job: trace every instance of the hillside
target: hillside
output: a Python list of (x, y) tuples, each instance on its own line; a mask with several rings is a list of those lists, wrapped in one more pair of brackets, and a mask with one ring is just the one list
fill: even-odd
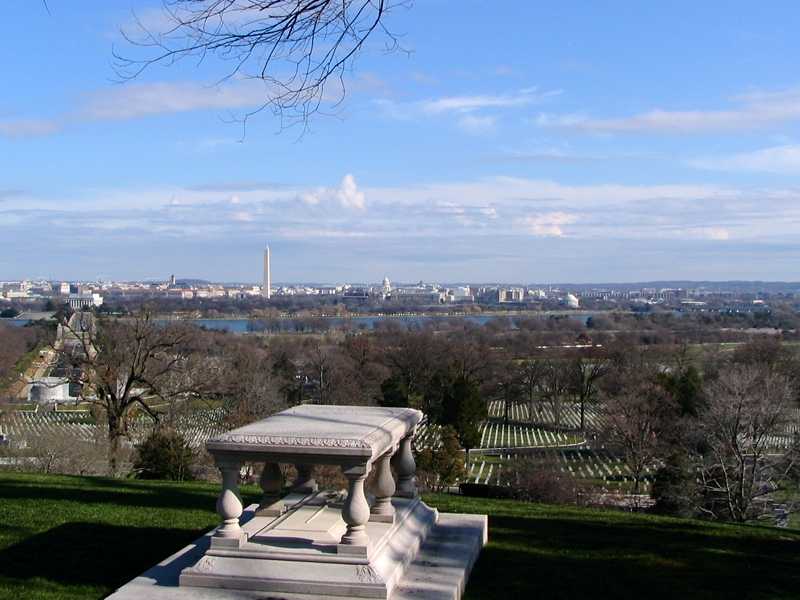
[[(466, 597), (472, 599), (513, 598), (637, 598), (650, 597), (709, 598), (797, 598), (800, 587), (800, 531), (751, 526), (736, 526), (614, 512), (437, 495), (430, 495), (425, 500), (444, 511), (488, 513), (490, 517), (490, 544), (485, 548), (471, 578)], [(0, 599), (98, 599), (200, 535), (217, 521), (213, 509), (218, 486), (202, 483), (180, 484), (74, 477), (0, 473)], [(257, 499), (257, 488), (244, 488), (245, 501)]]

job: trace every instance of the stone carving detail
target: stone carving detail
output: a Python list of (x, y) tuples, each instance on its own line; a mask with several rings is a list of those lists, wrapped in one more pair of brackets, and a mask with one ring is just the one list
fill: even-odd
[(271, 436), (240, 434), (229, 433), (210, 439), (210, 443), (221, 442), (226, 442), (244, 444), (282, 446), (325, 447), (350, 448), (371, 448), (370, 444), (366, 441), (355, 439), (329, 438), (318, 438), (283, 436)]
[[(387, 427), (383, 425), (377, 427), (363, 439), (356, 439), (329, 437), (313, 437), (301, 435), (265, 435), (229, 432), (213, 438), (208, 441), (212, 443), (233, 443), (251, 445), (284, 446), (292, 446), (326, 448), (372, 448), (378, 443), (395, 441), (398, 436), (406, 432), (396, 431), (397, 427)], [(401, 414), (395, 414), (385, 422), (387, 423), (400, 421), (412, 427), (419, 421), (419, 412), (413, 409), (406, 409)], [(358, 414), (360, 407), (337, 407), (337, 412), (341, 414)]]
[(213, 571), (215, 564), (214, 558), (206, 556), (196, 565), (196, 569), (202, 572), (209, 572)]
[(358, 565), (356, 568), (356, 576), (361, 583), (382, 583), (382, 581), (378, 575), (370, 565)]

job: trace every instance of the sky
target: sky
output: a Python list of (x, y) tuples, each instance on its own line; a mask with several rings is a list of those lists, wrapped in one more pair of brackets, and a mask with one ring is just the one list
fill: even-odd
[(388, 275), (393, 281), (488, 282), (622, 282), (652, 280), (800, 280), (800, 9), (795, 2), (686, 1), (639, 3), (593, 0), (554, 3), (471, 0), (422, 0), (389, 12), (384, 21), (401, 46), (388, 53), (385, 35), (372, 36), (345, 75), (346, 96), (299, 127), (286, 127), (268, 110), (240, 120), (263, 102), (265, 87), (252, 79), (230, 76), (231, 63), (216, 57), (150, 67), (133, 80), (120, 79), (113, 54), (141, 58), (144, 50), (130, 45), (120, 31), (135, 32), (137, 22), (153, 28), (164, 22), (158, 0), (48, 0), (46, 4), (31, 0), (7, 6), (0, 33), (0, 280), (43, 277), (55, 280), (202, 278), (217, 281), (259, 281), (263, 246), (271, 245), (273, 282), (374, 282)]

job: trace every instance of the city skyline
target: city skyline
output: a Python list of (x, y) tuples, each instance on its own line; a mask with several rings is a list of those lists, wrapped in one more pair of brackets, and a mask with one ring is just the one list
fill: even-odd
[[(49, 14), (39, 2), (15, 6), (1, 26), (0, 49), (20, 58), (6, 66), (6, 93), (0, 106), (0, 271), (6, 279), (56, 275), (70, 279), (145, 279), (160, 276), (153, 266), (210, 280), (260, 281), (258, 256), (266, 238), (282, 258), (274, 278), (286, 281), (379, 281), (387, 271), (399, 280), (500, 281), (793, 280), (800, 260), (800, 84), (791, 58), (800, 48), (796, 32), (800, 18), (786, 1), (765, 8), (738, 1), (721, 8), (707, 5), (566, 8), (515, 3), (503, 11), (484, 11), (479, 1), (422, 3), (392, 12), (386, 23), (412, 52), (383, 53), (381, 39), (369, 42), (347, 79), (348, 95), (332, 116), (316, 115), (305, 130), (285, 129), (267, 110), (251, 118), (245, 131), (234, 119), (257, 107), (263, 92), (246, 79), (215, 85), (228, 66), (209, 59), (200, 70), (188, 62), (152, 71), (129, 83), (113, 83), (112, 50), (133, 51), (118, 32), (134, 23), (131, 12), (156, 27), (160, 2), (148, 0), (72, 3), (49, 0)], [(46, 57), (27, 33), (35, 29), (52, 42)], [(476, 52), (475, 42), (489, 33), (494, 41), (491, 53)], [(457, 9), (460, 27), (440, 28)]]

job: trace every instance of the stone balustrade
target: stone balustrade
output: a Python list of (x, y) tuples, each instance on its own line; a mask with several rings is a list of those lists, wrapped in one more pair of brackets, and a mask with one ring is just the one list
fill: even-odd
[[(285, 509), (279, 497), (285, 485), (279, 464), (294, 464), (299, 473), (292, 490), (309, 493), (318, 491), (313, 476), (313, 466), (327, 464), (339, 465), (348, 482), (347, 496), (342, 509), (342, 519), (348, 525), (338, 547), (341, 553), (365, 553), (369, 541), (364, 529), (368, 521), (394, 522), (393, 497), (413, 498), (417, 496), (412, 441), (415, 428), (423, 414), (415, 409), (395, 408), (301, 405), (209, 440), (207, 446), (222, 474), (223, 487), (216, 506), (223, 523), (215, 535), (214, 545), (220, 547), (237, 547), (245, 540), (238, 522), (242, 509), (237, 487), (238, 473), (244, 461), (256, 461), (265, 463), (260, 483), (264, 493), (259, 514), (278, 517)], [(377, 470), (373, 492), (375, 499), (371, 507), (367, 501), (365, 481), (372, 469)]]

